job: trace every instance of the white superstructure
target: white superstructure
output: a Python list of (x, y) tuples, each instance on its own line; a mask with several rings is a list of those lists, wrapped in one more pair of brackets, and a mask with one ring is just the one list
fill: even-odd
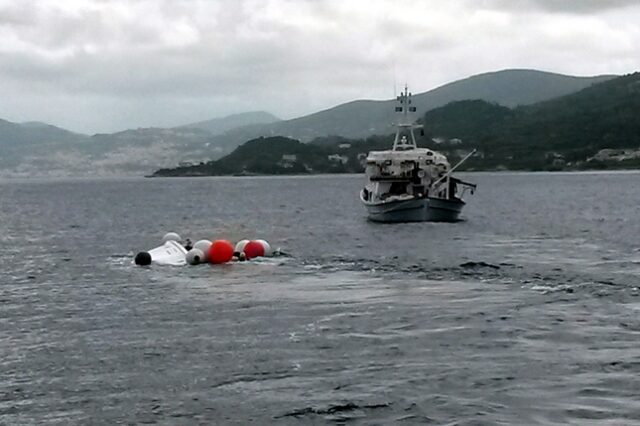
[[(361, 199), (367, 208), (371, 219), (383, 221), (452, 220), (456, 220), (464, 204), (459, 188), (475, 188), (475, 185), (463, 182), (451, 176), (451, 172), (474, 153), (473, 152), (452, 168), (445, 155), (429, 149), (417, 147), (414, 131), (423, 127), (414, 123), (415, 107), (411, 105), (411, 94), (405, 86), (405, 91), (397, 98), (399, 105), (395, 110), (402, 113), (401, 121), (396, 124), (396, 132), (392, 150), (372, 151), (367, 156), (365, 173), (368, 181), (361, 193)], [(450, 210), (450, 213), (430, 211), (429, 200), (433, 200), (430, 208)]]

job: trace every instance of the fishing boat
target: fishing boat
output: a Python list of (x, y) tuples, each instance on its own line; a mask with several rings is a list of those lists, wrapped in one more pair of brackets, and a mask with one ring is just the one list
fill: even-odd
[(445, 155), (427, 148), (418, 148), (414, 131), (423, 127), (413, 120), (416, 107), (412, 105), (411, 94), (406, 86), (403, 93), (397, 97), (398, 105), (394, 110), (403, 116), (396, 125), (396, 131), (392, 149), (383, 151), (372, 151), (367, 154), (365, 172), (367, 181), (360, 193), (361, 200), (367, 210), (369, 219), (376, 222), (407, 222), (430, 221), (453, 222), (458, 221), (465, 203), (463, 197), (466, 191), (474, 192), (476, 185), (451, 176), (460, 165), (474, 154), (475, 150), (469, 153), (452, 168)]

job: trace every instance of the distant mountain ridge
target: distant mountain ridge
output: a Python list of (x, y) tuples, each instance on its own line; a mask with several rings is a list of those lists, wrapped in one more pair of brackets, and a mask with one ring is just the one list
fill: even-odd
[(0, 169), (12, 169), (21, 164), (24, 158), (34, 158), (45, 155), (50, 157), (58, 152), (67, 152), (72, 151), (86, 141), (86, 136), (68, 131), (54, 126), (36, 122), (22, 123), (15, 123), (0, 119)]
[(39, 175), (109, 175), (126, 174), (143, 175), (158, 167), (174, 165), (178, 163), (203, 161), (221, 156), (225, 152), (212, 141), (214, 136), (228, 129), (249, 124), (274, 122), (279, 119), (266, 112), (249, 112), (168, 129), (160, 128), (144, 128), (127, 130), (110, 134), (96, 134), (91, 136), (72, 132), (44, 123), (35, 121), (22, 123), (15, 123), (0, 119), (0, 175), (28, 176)]
[[(419, 146), (430, 147), (446, 154), (453, 163), (477, 148), (478, 153), (463, 166), (477, 170), (509, 169), (514, 170), (555, 170), (595, 168), (640, 168), (640, 84), (640, 73), (634, 73), (603, 82), (558, 98), (512, 109), (501, 105), (480, 100), (455, 101), (425, 113), (422, 119), (425, 134), (417, 137)], [(241, 145), (230, 154), (218, 160), (194, 166), (158, 170), (153, 176), (196, 176), (242, 174), (350, 173), (363, 171), (363, 155), (372, 150), (390, 148), (391, 138), (378, 136), (357, 140), (332, 137), (304, 144), (296, 140), (278, 136), (251, 140)]]
[(230, 115), (220, 118), (216, 118), (204, 121), (197, 122), (180, 126), (177, 128), (198, 128), (209, 132), (214, 135), (221, 134), (238, 127), (259, 124), (269, 124), (280, 121), (280, 119), (272, 114), (264, 111), (252, 111), (243, 113)]
[[(430, 91), (413, 95), (413, 103), (421, 114), (454, 101), (462, 100), (479, 99), (509, 107), (520, 105), (527, 105), (573, 93), (597, 83), (613, 79), (614, 75), (606, 75), (591, 77), (577, 77), (541, 71), (522, 69), (511, 69), (481, 74), (446, 84)], [(230, 148), (249, 139), (261, 136), (283, 136), (307, 142), (319, 137), (334, 135), (352, 138), (361, 138), (376, 134), (385, 134), (393, 131), (392, 123), (396, 118), (394, 114), (395, 100), (356, 100), (322, 111), (301, 117), (265, 125), (256, 125), (243, 127), (232, 130), (219, 137), (220, 144), (224, 144)]]
[[(253, 112), (193, 123), (168, 129), (158, 128), (135, 129), (111, 134), (82, 135), (40, 122), (16, 123), (0, 120), (0, 174), (29, 176), (40, 175), (145, 175), (159, 168), (174, 166), (180, 163), (200, 163), (219, 158), (247, 140), (262, 136), (282, 136), (301, 140), (305, 142), (332, 135), (354, 138), (391, 133), (394, 116), (394, 100), (375, 101), (371, 100), (356, 100), (306, 116), (284, 121), (266, 112)], [(456, 100), (481, 99), (507, 106), (525, 105), (575, 92), (592, 84), (611, 79), (613, 76), (575, 77), (533, 70), (504, 70), (474, 76), (447, 84), (427, 92), (413, 95), (414, 103), (421, 114), (435, 108)]]

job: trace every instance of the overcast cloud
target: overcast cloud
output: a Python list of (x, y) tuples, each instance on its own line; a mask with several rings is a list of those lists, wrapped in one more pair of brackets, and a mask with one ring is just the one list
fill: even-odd
[(230, 0), (208, 1), (188, 0), (118, 1), (96, 0), (0, 0), (0, 118), (16, 121), (40, 120), (85, 133), (118, 131), (127, 128), (177, 125), (250, 110), (266, 110), (284, 118), (303, 115), (359, 98), (385, 99), (393, 96), (394, 76), (398, 83), (408, 82), (415, 93), (470, 75), (507, 68), (532, 68), (576, 75), (617, 74), (640, 70), (640, 1), (489, 0), (435, 1), (375, 0)]

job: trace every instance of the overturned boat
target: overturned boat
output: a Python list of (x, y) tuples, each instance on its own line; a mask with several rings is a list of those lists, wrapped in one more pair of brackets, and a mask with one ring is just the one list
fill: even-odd
[(196, 265), (203, 263), (221, 264), (233, 261), (243, 261), (261, 257), (279, 256), (283, 254), (279, 248), (274, 250), (268, 242), (262, 239), (250, 240), (242, 240), (234, 246), (230, 241), (221, 239), (213, 241), (202, 239), (193, 244), (187, 239), (183, 241), (179, 234), (172, 231), (164, 235), (162, 245), (147, 251), (138, 252), (134, 258), (134, 264), (142, 266), (147, 266), (153, 264), (161, 265), (182, 266), (187, 264)]
[(169, 240), (164, 242), (161, 246), (157, 247), (146, 252), (140, 252), (135, 256), (134, 261), (135, 264), (143, 266), (149, 265), (153, 262), (159, 265), (164, 265), (179, 266), (186, 265), (187, 261), (187, 250), (179, 241)]
[(465, 204), (463, 197), (466, 191), (474, 192), (476, 185), (453, 177), (451, 173), (475, 153), (475, 149), (452, 168), (445, 155), (429, 149), (417, 147), (414, 130), (423, 126), (414, 124), (411, 113), (416, 112), (416, 108), (411, 105), (411, 95), (406, 87), (404, 91), (397, 99), (399, 103), (395, 111), (402, 113), (402, 118), (396, 126), (396, 132), (392, 150), (372, 151), (367, 155), (365, 172), (367, 179), (367, 183), (360, 193), (360, 197), (367, 210), (369, 219), (378, 222), (404, 222), (433, 221), (452, 222), (457, 221)]

